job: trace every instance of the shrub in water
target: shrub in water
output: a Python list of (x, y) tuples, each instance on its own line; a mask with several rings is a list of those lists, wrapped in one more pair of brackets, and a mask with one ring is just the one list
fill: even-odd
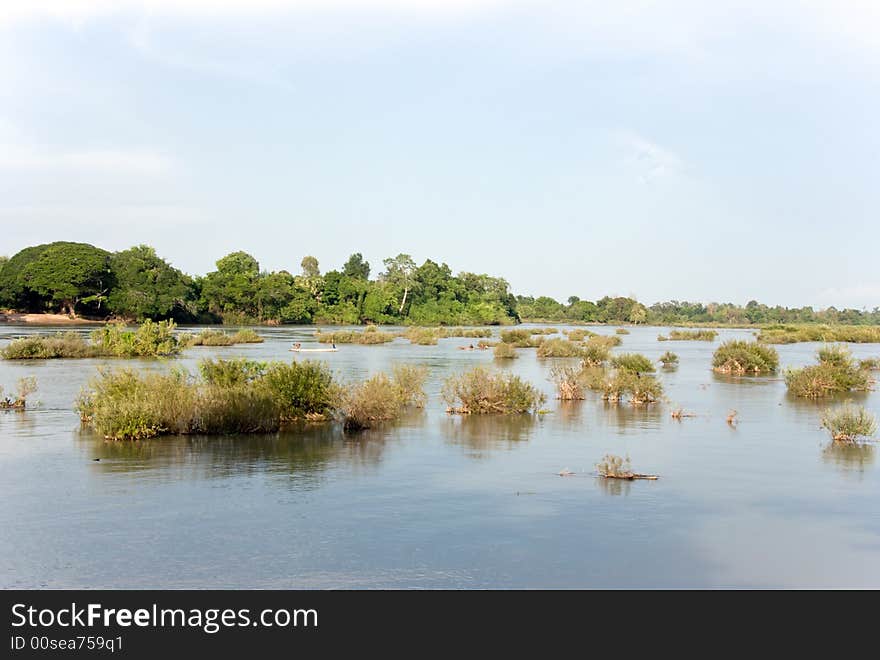
[(340, 392), (327, 365), (320, 362), (306, 360), (288, 363), (280, 362), (270, 363), (265, 369), (263, 380), (265, 386), (273, 396), (280, 410), (282, 420), (304, 419), (321, 419), (327, 417), (337, 405), (340, 396)]
[(868, 371), (860, 368), (844, 347), (824, 347), (817, 352), (818, 364), (798, 369), (788, 369), (785, 374), (785, 380), (790, 392), (797, 397), (816, 398), (852, 391), (866, 391), (870, 389), (873, 382)]
[(573, 330), (563, 331), (566, 335), (569, 340), (574, 341), (582, 341), (588, 336), (597, 336), (593, 332), (583, 329), (571, 329)]
[(715, 352), (713, 356), (713, 370), (719, 373), (737, 375), (753, 374), (757, 375), (774, 373), (777, 369), (779, 364), (779, 357), (775, 349), (752, 342), (737, 340), (732, 340), (723, 343)]
[(516, 349), (512, 343), (500, 342), (494, 348), (494, 357), (498, 359), (510, 359), (517, 358), (518, 356)]
[(856, 406), (848, 403), (833, 409), (826, 410), (822, 418), (822, 426), (829, 430), (834, 441), (843, 442), (855, 442), (860, 438), (870, 438), (876, 432), (877, 426), (876, 418), (862, 406)]
[(449, 406), (448, 411), (463, 414), (513, 414), (526, 413), (537, 409), (546, 399), (545, 395), (516, 375), (507, 373), (493, 373), (480, 366), (468, 372), (452, 376), (443, 385), (442, 396)]
[(529, 347), (533, 346), (530, 332), (528, 330), (520, 329), (511, 329), (507, 330), (502, 330), (500, 334), (501, 341), (505, 343), (511, 344), (517, 347)]
[(784, 344), (800, 342), (840, 342), (863, 343), (880, 343), (880, 326), (847, 326), (809, 325), (775, 325), (763, 328), (758, 335), (758, 341), (767, 343)]
[(27, 405), (27, 398), (37, 390), (37, 383), (35, 377), (21, 377), (17, 384), (16, 394), (12, 397), (7, 397), (3, 395), (4, 389), (0, 385), (0, 409), (24, 409)]
[(626, 369), (619, 369), (604, 381), (602, 400), (617, 403), (628, 396), (631, 403), (636, 404), (646, 404), (656, 402), (662, 395), (662, 385), (653, 376), (645, 375), (641, 376), (637, 373)]
[(679, 357), (674, 352), (667, 351), (660, 356), (659, 360), (665, 368), (669, 368), (675, 366), (679, 363)]
[(653, 373), (655, 368), (651, 360), (644, 355), (632, 353), (626, 354), (627, 353), (613, 356), (611, 361), (613, 366), (636, 373)]
[(615, 331), (616, 334), (621, 335), (629, 335), (630, 331), (625, 328), (617, 328)]
[(667, 338), (669, 340), (683, 340), (706, 341), (714, 341), (718, 333), (713, 330), (671, 330)]
[(581, 382), (581, 378), (582, 370), (571, 366), (554, 366), (550, 372), (550, 378), (557, 388), (557, 399), (564, 400), (581, 400), (585, 398), (583, 386)]
[(72, 332), (66, 332), (47, 337), (32, 336), (14, 340), (0, 352), (4, 359), (42, 359), (65, 358), (83, 358), (96, 357), (98, 353), (95, 347), (89, 344), (82, 335)]
[(582, 345), (562, 338), (554, 338), (543, 341), (537, 348), (537, 357), (542, 358), (571, 357), (578, 357), (582, 355), (583, 349)]

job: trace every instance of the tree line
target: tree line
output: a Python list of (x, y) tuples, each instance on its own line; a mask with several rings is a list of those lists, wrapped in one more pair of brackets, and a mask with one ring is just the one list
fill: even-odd
[(630, 297), (605, 297), (594, 302), (571, 296), (565, 305), (549, 297), (514, 296), (504, 278), (467, 272), (453, 273), (449, 266), (429, 259), (418, 265), (407, 253), (387, 258), (372, 280), (372, 266), (357, 252), (340, 267), (323, 273), (315, 256), (303, 257), (298, 273), (262, 270), (256, 258), (239, 250), (217, 260), (216, 269), (203, 276), (191, 276), (173, 267), (150, 246), (142, 245), (114, 253), (85, 243), (56, 242), (23, 249), (10, 258), (0, 257), (0, 308), (33, 313), (55, 312), (94, 318), (120, 318), (135, 321), (173, 319), (180, 323), (364, 324), (469, 325), (506, 324), (530, 319), (560, 322), (689, 323), (752, 324), (775, 323), (827, 323), (880, 324), (880, 311), (770, 307), (751, 301), (744, 307), (731, 304), (706, 304), (671, 301), (647, 307)]

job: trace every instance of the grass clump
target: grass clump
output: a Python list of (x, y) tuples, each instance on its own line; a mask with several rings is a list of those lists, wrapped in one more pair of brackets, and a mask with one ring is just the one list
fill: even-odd
[(581, 355), (583, 362), (586, 366), (600, 366), (607, 362), (610, 358), (610, 348), (601, 341), (594, 342), (592, 337), (581, 348)]
[(316, 332), (316, 337), (320, 343), (351, 344), (373, 345), (387, 343), (393, 341), (396, 335), (392, 333), (378, 330), (377, 326), (368, 326), (363, 332), (351, 330), (346, 330), (330, 332)]
[(722, 343), (714, 353), (712, 365), (715, 372), (723, 374), (738, 375), (752, 374), (759, 375), (775, 373), (779, 365), (779, 356), (775, 349), (752, 342), (737, 340), (732, 340)]
[(493, 352), (496, 359), (513, 359), (518, 357), (517, 351), (513, 344), (503, 342), (499, 342), (494, 348)]
[(836, 408), (825, 410), (821, 422), (822, 426), (828, 430), (835, 442), (846, 442), (851, 443), (856, 442), (861, 438), (869, 438), (874, 435), (877, 429), (876, 417), (863, 407), (847, 403)]
[(14, 340), (0, 352), (3, 359), (11, 360), (69, 358), (89, 358), (97, 356), (97, 349), (92, 345), (80, 334), (73, 332), (65, 332), (46, 337), (32, 336)]
[(128, 330), (124, 323), (110, 323), (91, 332), (88, 340), (74, 332), (59, 333), (48, 337), (28, 337), (13, 341), (2, 352), (3, 359), (39, 359), (117, 357), (123, 358), (146, 357), (164, 357), (177, 355), (186, 346), (174, 335), (175, 325), (173, 321), (154, 322), (147, 320), (135, 330)]
[(543, 341), (537, 348), (537, 356), (540, 358), (580, 357), (583, 352), (583, 346), (578, 343), (562, 338), (553, 338)]
[(674, 353), (670, 351), (666, 351), (660, 356), (659, 360), (664, 368), (672, 368), (678, 365), (679, 361), (679, 357)]
[(617, 328), (615, 331), (616, 334), (621, 335), (629, 335), (630, 333), (629, 329), (623, 328)]
[(452, 376), (443, 384), (442, 395), (448, 406), (448, 412), (463, 414), (520, 414), (534, 411), (547, 400), (544, 394), (518, 376), (507, 373), (493, 373), (480, 366), (468, 372)]
[(655, 403), (661, 398), (663, 392), (662, 385), (655, 377), (648, 375), (641, 375), (628, 369), (622, 368), (610, 372), (602, 382), (602, 399), (612, 403), (616, 403), (628, 398), (629, 402), (636, 405)]
[(880, 358), (866, 358), (859, 361), (859, 368), (863, 370), (872, 371), (880, 370)]
[(563, 334), (565, 334), (570, 341), (583, 341), (587, 337), (596, 336), (596, 333), (583, 329), (574, 329), (570, 330), (563, 330)]
[(547, 335), (556, 334), (560, 331), (556, 328), (545, 327), (545, 328), (530, 329), (530, 335)]
[(423, 407), (426, 399), (422, 388), (427, 376), (427, 369), (423, 367), (396, 366), (391, 377), (384, 373), (377, 374), (349, 389), (343, 397), (342, 411), (345, 431), (357, 431), (370, 428), (377, 423), (397, 419), (407, 407)]
[(655, 368), (651, 360), (642, 354), (630, 353), (627, 353), (614, 356), (611, 360), (612, 366), (635, 373), (651, 373), (655, 372)]
[(804, 342), (839, 342), (862, 343), (880, 343), (880, 326), (810, 325), (774, 325), (762, 328), (757, 337), (758, 341), (766, 343), (781, 344)]
[(286, 421), (297, 419), (323, 419), (337, 406), (338, 390), (326, 365), (309, 361), (288, 363), (279, 362), (261, 363), (241, 359), (233, 360), (202, 361), (199, 366), (200, 378), (194, 377), (184, 370), (176, 369), (169, 373), (139, 372), (129, 369), (100, 371), (80, 395), (76, 406), (83, 422), (108, 439), (123, 440), (143, 440), (165, 434), (194, 434), (259, 433), (276, 431)]
[(11, 396), (4, 396), (4, 388), (0, 385), (0, 409), (11, 409), (22, 410), (27, 407), (27, 398), (32, 394), (37, 391), (37, 380), (33, 377), (23, 377), (18, 380), (15, 394)]
[(785, 374), (785, 379), (789, 392), (798, 397), (819, 398), (845, 392), (870, 390), (873, 381), (868, 370), (860, 368), (846, 348), (838, 345), (838, 347), (824, 347), (817, 351), (818, 364), (796, 369), (788, 369)]
[(434, 330), (430, 328), (425, 328), (411, 327), (406, 332), (406, 336), (412, 344), (419, 345), (437, 345), (438, 341), (438, 333)]
[(604, 347), (610, 349), (621, 345), (622, 339), (616, 335), (593, 335), (587, 340), (587, 344), (591, 344)]
[(535, 346), (529, 330), (521, 329), (509, 329), (507, 330), (502, 330), (500, 334), (500, 338), (503, 343), (510, 344), (518, 348), (526, 348)]
[(667, 338), (669, 340), (681, 341), (681, 340), (704, 341), (714, 341), (718, 334), (715, 330), (671, 330)]

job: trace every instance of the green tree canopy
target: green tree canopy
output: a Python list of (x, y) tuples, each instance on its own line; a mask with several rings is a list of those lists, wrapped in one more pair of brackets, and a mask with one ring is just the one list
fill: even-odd
[(154, 248), (144, 245), (140, 245), (114, 254), (111, 259), (111, 267), (117, 284), (108, 297), (108, 309), (119, 316), (138, 320), (149, 319), (157, 320), (171, 318), (182, 320), (192, 318), (195, 314), (193, 282), (191, 278), (174, 268), (163, 259), (157, 256)]
[(368, 280), (370, 272), (370, 264), (364, 260), (361, 253), (354, 253), (349, 258), (345, 264), (342, 273), (347, 277), (355, 279)]

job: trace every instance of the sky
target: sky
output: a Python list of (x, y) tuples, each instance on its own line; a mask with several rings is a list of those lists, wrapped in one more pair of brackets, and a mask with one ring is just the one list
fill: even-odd
[(880, 39), (880, 3), (872, 1), (754, 0), (576, 1), (539, 0), (3, 0), (0, 8), (0, 255), (54, 240), (83, 241), (114, 251), (146, 242), (182, 271), (205, 274), (222, 255), (241, 249), (253, 254), (264, 269), (297, 272), (303, 255), (315, 255), (324, 271), (340, 267), (351, 253), (361, 252), (377, 274), (384, 258), (403, 253), (448, 264), (453, 269), (505, 277), (516, 294), (596, 299), (605, 295), (633, 295), (646, 304), (669, 299), (869, 308), (880, 306)]

